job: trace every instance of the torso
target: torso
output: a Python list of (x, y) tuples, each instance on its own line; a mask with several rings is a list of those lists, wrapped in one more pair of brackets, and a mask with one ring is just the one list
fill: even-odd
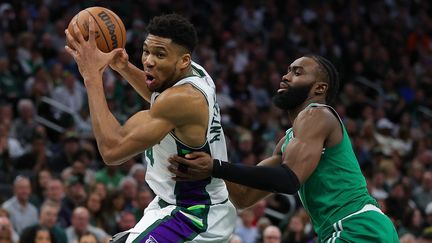
[[(205, 103), (201, 106), (195, 107), (197, 116), (184, 121), (168, 134), (157, 144), (145, 152), (148, 164), (146, 177), (146, 181), (155, 193), (163, 200), (170, 204), (182, 205), (184, 206), (202, 204), (212, 204), (224, 202), (228, 197), (228, 193), (225, 184), (222, 179), (212, 178), (208, 178), (203, 180), (191, 182), (176, 182), (171, 179), (172, 175), (167, 169), (168, 165), (167, 158), (173, 154), (177, 154), (182, 156), (193, 151), (203, 151), (208, 153), (214, 158), (223, 160), (227, 160), (227, 154), (224, 136), (220, 121), (220, 111), (216, 102), (215, 89), (214, 83), (207, 73), (198, 64), (193, 64), (195, 75), (190, 77), (185, 78), (176, 83), (174, 87), (184, 85), (192, 89), (191, 94), (196, 95), (198, 91)], [(153, 93), (151, 99), (151, 104), (153, 105), (160, 93)], [(182, 104), (178, 104), (178, 108), (177, 112), (182, 110)]]
[[(300, 188), (299, 193), (302, 203), (311, 218), (315, 231), (319, 234), (328, 227), (332, 227), (332, 224), (343, 217), (359, 210), (366, 204), (372, 204), (377, 205), (376, 201), (369, 195), (366, 186), (366, 182), (363, 176), (356, 158), (348, 135), (339, 117), (334, 109), (328, 106), (319, 104), (312, 104), (305, 109), (312, 109), (315, 107), (326, 107), (332, 111), (338, 118), (342, 132), (342, 139), (339, 132), (331, 132), (328, 139), (325, 147), (322, 152), (321, 158), (315, 170)], [(281, 149), (284, 151), (285, 147), (295, 135), (291, 127), (286, 133), (285, 141)]]

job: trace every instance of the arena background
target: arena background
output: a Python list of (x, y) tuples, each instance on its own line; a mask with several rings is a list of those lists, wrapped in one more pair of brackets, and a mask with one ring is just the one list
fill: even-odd
[[(326, 57), (335, 63), (341, 75), (341, 89), (334, 106), (342, 118), (367, 181), (370, 192), (379, 202), (384, 212), (391, 217), (403, 242), (432, 242), (432, 129), (432, 10), (430, 1), (387, 0), (383, 1), (316, 1), (270, 0), (266, 1), (156, 0), (129, 1), (125, 0), (97, 1), (40, 0), (26, 1), (0, 1), (0, 203), (20, 193), (39, 211), (44, 202), (53, 202), (61, 207), (56, 221), (57, 243), (68, 227), (75, 227), (72, 212), (75, 207), (82, 206), (90, 211), (80, 224), (92, 226), (101, 241), (118, 232), (134, 225), (153, 196), (145, 183), (145, 161), (139, 156), (120, 166), (106, 167), (101, 160), (92, 134), (85, 92), (81, 78), (73, 60), (64, 50), (65, 41), (64, 30), (72, 17), (82, 9), (92, 6), (103, 6), (114, 10), (124, 21), (127, 31), (127, 52), (132, 62), (141, 68), (142, 44), (146, 36), (145, 27), (151, 17), (164, 13), (176, 12), (188, 17), (198, 30), (199, 44), (193, 56), (193, 60), (204, 66), (215, 80), (231, 162), (254, 165), (271, 153), (275, 145), (290, 125), (285, 115), (271, 104), (271, 98), (290, 62), (305, 53), (316, 53)], [(282, 233), (282, 242), (313, 242), (314, 236), (310, 223), (296, 196), (275, 195), (240, 213), (235, 232), (244, 243), (261, 242), (261, 231), (268, 225), (277, 225)], [(132, 113), (149, 107), (121, 77), (111, 70), (104, 75), (105, 89), (111, 110), (119, 121), (124, 122)], [(13, 235), (15, 240), (25, 231), (22, 227), (38, 224), (38, 217), (17, 219), (10, 216), (7, 210), (0, 209), (0, 225), (7, 224), (9, 216), (14, 230), (0, 230), (0, 237)], [(14, 190), (13, 184), (26, 188), (20, 175), (31, 179), (31, 192), (24, 190)]]

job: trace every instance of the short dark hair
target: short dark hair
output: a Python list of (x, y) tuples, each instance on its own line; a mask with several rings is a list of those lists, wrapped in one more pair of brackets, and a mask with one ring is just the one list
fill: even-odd
[(154, 35), (165, 38), (169, 38), (175, 43), (180, 45), (184, 47), (191, 53), (192, 53), (197, 43), (197, 33), (195, 27), (184, 17), (178, 14), (167, 14), (165, 15), (157, 16), (153, 18), (150, 22), (147, 27), (148, 33)]
[(319, 66), (319, 71), (321, 80), (327, 83), (329, 87), (328, 88), (326, 96), (326, 103), (329, 104), (335, 99), (339, 89), (339, 74), (335, 66), (327, 59), (319, 55), (313, 54), (309, 54), (304, 56), (307, 57), (311, 58), (317, 62)]

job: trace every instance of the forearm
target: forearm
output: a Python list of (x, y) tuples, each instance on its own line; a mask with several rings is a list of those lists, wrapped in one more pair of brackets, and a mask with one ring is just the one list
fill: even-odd
[(143, 70), (141, 70), (129, 62), (127, 66), (125, 68), (116, 70), (120, 75), (128, 81), (128, 82), (136, 91), (142, 97), (150, 103), (151, 93), (147, 87), (146, 82), (146, 76)]
[[(227, 181), (225, 181), (227, 185), (229, 192), (231, 201), (234, 203), (237, 208), (241, 209), (249, 207), (253, 205), (262, 199), (270, 195), (272, 192), (259, 190), (248, 186), (242, 185)], [(271, 166), (280, 165), (281, 161), (280, 160), (280, 156), (274, 155), (260, 162), (257, 166)]]
[(212, 176), (250, 187), (252, 187), (261, 190), (278, 193), (284, 193), (293, 194), (297, 192), (300, 186), (300, 183), (295, 173), (287, 166), (283, 164), (275, 166), (249, 166), (238, 164), (234, 164), (218, 160), (214, 160), (213, 167)]
[(110, 160), (106, 158), (108, 153), (112, 148), (116, 146), (116, 142), (119, 141), (119, 133), (121, 126), (119, 123), (109, 110), (104, 91), (102, 82), (101, 78), (95, 78), (95, 80), (84, 80), (87, 90), (89, 108), (93, 132), (96, 139), (99, 151), (105, 162), (105, 163), (109, 164)]
[(237, 209), (244, 209), (249, 207), (253, 205), (271, 194), (270, 192), (256, 189), (242, 185), (234, 183), (229, 181), (225, 181), (227, 188), (229, 192), (230, 199)]

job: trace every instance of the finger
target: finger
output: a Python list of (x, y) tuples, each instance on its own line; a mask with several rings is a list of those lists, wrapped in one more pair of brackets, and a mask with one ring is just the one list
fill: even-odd
[(123, 54), (124, 50), (121, 48), (117, 48), (108, 53), (109, 54), (111, 59), (113, 59), (117, 57), (124, 58), (123, 56), (125, 55)]
[(74, 22), (73, 25), (73, 30), (76, 37), (76, 41), (79, 43), (81, 43), (85, 42), (84, 38), (76, 22)]
[(203, 157), (209, 155), (205, 152), (204, 152), (198, 151), (200, 152), (193, 152), (184, 156), (188, 159), (194, 159), (199, 157)]
[(177, 167), (179, 163), (177, 161), (175, 155), (172, 155), (174, 156), (170, 156), (168, 159), (168, 162), (173, 165)]
[(95, 26), (94, 20), (90, 15), (89, 17), (89, 21), (88, 19), (89, 27), (89, 43), (92, 45), (96, 45), (95, 36), (96, 36), (95, 31), (96, 27)]
[(68, 46), (66, 44), (65, 49), (67, 53), (69, 53), (75, 60), (77, 57), (77, 51), (76, 51), (72, 49)]
[(186, 174), (188, 173), (183, 172), (177, 168), (173, 167), (169, 168), (168, 168), (170, 172), (174, 174), (176, 176), (186, 178), (190, 178), (190, 175)]
[(78, 44), (75, 39), (71, 34), (67, 28), (65, 31), (65, 33), (66, 37), (68, 46), (71, 47), (71, 48), (76, 50), (78, 46)]
[(184, 158), (177, 155), (174, 155), (170, 157), (173, 160), (178, 163), (188, 165), (193, 165), (194, 163), (190, 161), (189, 160)]

